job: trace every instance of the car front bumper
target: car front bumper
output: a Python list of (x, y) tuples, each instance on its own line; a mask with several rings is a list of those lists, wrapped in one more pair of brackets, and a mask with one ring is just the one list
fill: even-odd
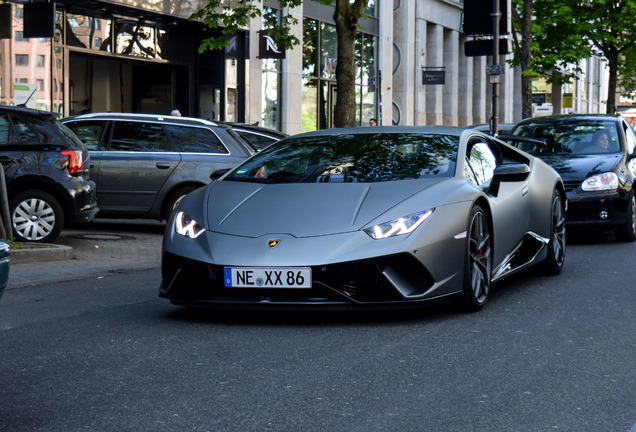
[(617, 228), (623, 226), (627, 222), (630, 192), (624, 189), (608, 192), (585, 192), (578, 189), (567, 192), (568, 206), (566, 214), (566, 221), (568, 229), (596, 229), (603, 230)]

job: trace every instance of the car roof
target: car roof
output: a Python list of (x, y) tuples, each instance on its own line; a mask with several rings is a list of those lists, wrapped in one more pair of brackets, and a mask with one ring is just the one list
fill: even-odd
[[(454, 135), (459, 136), (466, 131), (471, 131), (473, 130), (452, 126), (363, 126), (365, 127), (339, 128), (325, 129), (304, 133), (296, 136), (326, 136), (331, 135), (354, 134), (389, 133), (420, 133), (437, 134)], [(474, 130), (475, 134), (481, 132)]]
[(529, 123), (533, 123), (550, 122), (562, 120), (580, 120), (591, 119), (589, 120), (598, 119), (615, 119), (617, 120), (622, 118), (622, 116), (615, 114), (603, 114), (600, 113), (596, 114), (566, 114), (543, 116), (527, 118), (517, 123), (517, 125)]
[(0, 105), (0, 110), (3, 111), (16, 114), (29, 116), (39, 118), (42, 120), (58, 119), (58, 115), (52, 112), (46, 111), (37, 110), (29, 108), (22, 106), (14, 106)]
[(285, 137), (290, 136), (283, 132), (273, 129), (260, 126), (256, 124), (250, 124), (234, 122), (217, 122), (223, 125), (227, 125), (238, 130), (250, 130), (250, 131), (266, 133), (280, 137)]
[(166, 114), (126, 113), (102, 112), (95, 113), (89, 113), (65, 118), (64, 121), (76, 120), (93, 119), (120, 120), (132, 120), (162, 122), (196, 125), (213, 126), (219, 126), (218, 124), (202, 118), (173, 116)]

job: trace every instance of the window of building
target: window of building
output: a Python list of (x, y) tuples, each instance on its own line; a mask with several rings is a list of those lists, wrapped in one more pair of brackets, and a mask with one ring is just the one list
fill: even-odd
[(28, 57), (30, 57), (26, 54), (16, 54), (15, 57), (15, 62), (16, 66), (28, 66)]
[(36, 87), (38, 91), (40, 91), (44, 90), (44, 80), (42, 79), (37, 79), (36, 82)]
[(116, 31), (115, 38), (116, 53), (145, 58), (160, 58), (159, 51), (157, 46), (156, 35), (157, 32), (155, 27), (142, 24), (142, 23), (127, 19), (121, 19), (117, 18), (115, 26)]
[[(262, 116), (263, 126), (268, 128), (281, 130), (281, 72), (282, 68), (280, 59), (262, 59)], [(266, 29), (272, 28), (280, 22), (280, 11), (269, 7), (263, 7), (263, 28)]]
[(44, 67), (45, 65), (45, 56), (43, 55), (37, 55), (37, 66), (40, 67)]
[[(337, 61), (337, 36), (335, 26), (325, 22), (304, 18), (303, 23), (303, 79), (302, 102), (302, 132), (333, 127), (333, 120), (335, 103), (337, 96), (337, 90), (335, 73)], [(355, 49), (356, 79), (356, 122), (359, 126), (368, 124), (369, 119), (377, 117), (377, 100), (376, 96), (377, 66), (377, 36), (366, 33), (358, 32)]]
[(18, 42), (23, 41), (25, 40), (23, 35), (23, 31), (15, 31), (15, 40)]

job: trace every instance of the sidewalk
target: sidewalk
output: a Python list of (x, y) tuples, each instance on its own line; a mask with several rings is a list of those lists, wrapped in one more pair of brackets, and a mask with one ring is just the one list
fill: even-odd
[(24, 286), (57, 282), (87, 277), (98, 273), (156, 268), (159, 273), (161, 253), (161, 243), (166, 224), (155, 221), (108, 220), (98, 219), (96, 222), (64, 230), (54, 244), (32, 249), (13, 249), (12, 254), (8, 290)]

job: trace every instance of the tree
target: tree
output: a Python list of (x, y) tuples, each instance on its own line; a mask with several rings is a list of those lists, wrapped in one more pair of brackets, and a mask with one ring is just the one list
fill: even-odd
[(633, 43), (636, 31), (636, 0), (533, 0), (533, 11), (531, 57), (529, 68), (535, 74), (545, 76), (549, 82), (559, 87), (574, 78), (579, 71), (578, 62), (595, 54), (603, 57), (607, 60), (609, 71), (607, 106), (607, 113), (613, 113), (616, 109), (616, 96), (619, 83), (627, 91), (636, 87), (636, 83), (631, 78), (636, 70), (636, 48)]
[[(336, 127), (355, 127), (356, 114), (355, 93), (355, 48), (356, 34), (359, 27), (358, 23), (363, 14), (369, 0), (335, 0), (335, 6), (334, 19), (338, 40), (336, 76), (338, 95), (335, 107), (334, 120)], [(233, 2), (226, 2), (222, 0), (207, 0), (207, 4), (189, 18), (200, 19), (212, 29), (222, 28), (221, 35), (204, 40), (199, 48), (199, 53), (208, 49), (221, 49), (228, 46), (230, 37), (249, 24), (249, 20), (262, 15), (262, 4), (256, 0), (237, 0)], [(301, 42), (290, 31), (292, 25), (297, 24), (298, 19), (286, 13), (282, 18), (278, 26), (270, 30), (270, 34), (279, 45), (284, 45), (288, 50)], [(297, 7), (301, 4), (303, 0), (280, 0), (281, 9)], [(333, 0), (319, 0), (322, 4), (331, 5)]]

